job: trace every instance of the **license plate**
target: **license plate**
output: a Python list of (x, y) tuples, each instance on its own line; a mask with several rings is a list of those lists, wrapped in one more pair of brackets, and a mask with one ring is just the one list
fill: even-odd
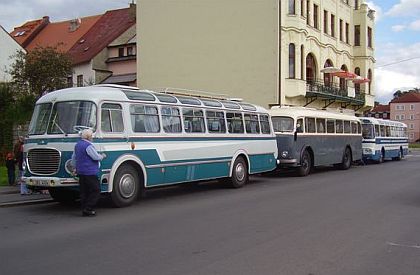
[(49, 181), (47, 180), (33, 180), (32, 183), (32, 185), (41, 186), (49, 186)]

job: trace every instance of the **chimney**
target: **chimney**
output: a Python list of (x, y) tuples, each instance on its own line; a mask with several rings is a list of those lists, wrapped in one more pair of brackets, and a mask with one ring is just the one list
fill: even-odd
[(75, 19), (70, 20), (69, 27), (69, 32), (73, 32), (77, 30), (80, 27), (81, 23), (81, 19), (79, 18)]
[(129, 16), (130, 20), (135, 21), (136, 21), (136, 3), (135, 5), (134, 0), (131, 4), (130, 2), (129, 9)]

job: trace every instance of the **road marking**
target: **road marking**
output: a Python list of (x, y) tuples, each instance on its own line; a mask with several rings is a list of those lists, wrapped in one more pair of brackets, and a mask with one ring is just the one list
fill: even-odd
[(400, 244), (389, 242), (387, 242), (388, 245), (402, 247), (411, 248), (420, 249), (420, 245), (408, 245)]

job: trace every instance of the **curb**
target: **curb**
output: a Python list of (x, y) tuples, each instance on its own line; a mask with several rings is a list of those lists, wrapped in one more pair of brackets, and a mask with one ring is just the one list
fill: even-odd
[(0, 191), (0, 195), (5, 194), (5, 195), (8, 194), (18, 194), (21, 192), (18, 190), (14, 190), (12, 191)]
[(49, 198), (45, 199), (37, 199), (21, 201), (15, 201), (0, 203), (0, 208), (10, 207), (24, 205), (40, 204), (44, 203), (55, 202), (53, 199)]

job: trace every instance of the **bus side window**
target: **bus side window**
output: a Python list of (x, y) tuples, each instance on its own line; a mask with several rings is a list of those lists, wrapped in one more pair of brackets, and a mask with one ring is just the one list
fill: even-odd
[(123, 118), (122, 113), (122, 109), (121, 105), (112, 103), (104, 103), (101, 107), (101, 128), (103, 132), (123, 132), (124, 130)]
[(305, 128), (307, 133), (315, 133), (316, 131), (315, 118), (305, 118), (305, 122), (306, 128)]
[(331, 119), (328, 119), (327, 122), (327, 133), (335, 133), (335, 120)]
[(244, 126), (243, 122), (242, 113), (226, 113), (227, 122), (227, 126), (229, 133), (244, 133)]
[(130, 112), (132, 127), (133, 132), (151, 133), (155, 133), (160, 132), (160, 127), (157, 107), (145, 105), (136, 104), (130, 106)]
[(168, 133), (178, 133), (182, 132), (181, 122), (181, 118), (179, 109), (176, 107), (162, 107), (161, 109), (162, 123), (163, 130)]
[(379, 125), (375, 125), (375, 135), (376, 137), (381, 136), (380, 133), (380, 129)]
[(344, 121), (344, 133), (351, 133), (351, 130), (350, 121)]
[(355, 121), (351, 122), (351, 130), (352, 134), (357, 134), (358, 132), (358, 127), (357, 122), (353, 122)]
[(262, 134), (269, 134), (271, 133), (271, 129), (269, 120), (269, 116), (267, 115), (259, 115), (260, 122), (260, 126)]
[(380, 134), (383, 138), (384, 137), (386, 136), (385, 129), (385, 125), (380, 125)]
[(385, 135), (386, 133), (386, 137), (390, 137), (391, 135), (391, 131), (390, 126), (385, 126), (385, 131), (386, 131)]
[(296, 128), (296, 132), (301, 133), (305, 132), (304, 131), (304, 126), (303, 122), (304, 123), (302, 118), (299, 118), (297, 121)]
[(183, 111), (184, 126), (185, 132), (190, 133), (204, 133), (205, 131), (205, 126), (204, 119), (203, 110), (199, 109), (194, 109), (184, 108)]
[(326, 132), (326, 128), (325, 124), (326, 120), (321, 118), (316, 118), (317, 133), (324, 133)]
[(216, 111), (206, 111), (207, 122), (208, 132), (211, 133), (226, 133), (225, 119), (224, 112)]
[(247, 133), (258, 134), (260, 133), (258, 118), (258, 116), (256, 115), (246, 114), (244, 115), (245, 123), (245, 128)]
[(360, 122), (357, 122), (358, 132), (358, 134), (361, 134), (362, 133), (362, 129), (361, 124)]
[(342, 134), (343, 132), (344, 127), (343, 126), (343, 121), (341, 120), (336, 120), (336, 133)]

